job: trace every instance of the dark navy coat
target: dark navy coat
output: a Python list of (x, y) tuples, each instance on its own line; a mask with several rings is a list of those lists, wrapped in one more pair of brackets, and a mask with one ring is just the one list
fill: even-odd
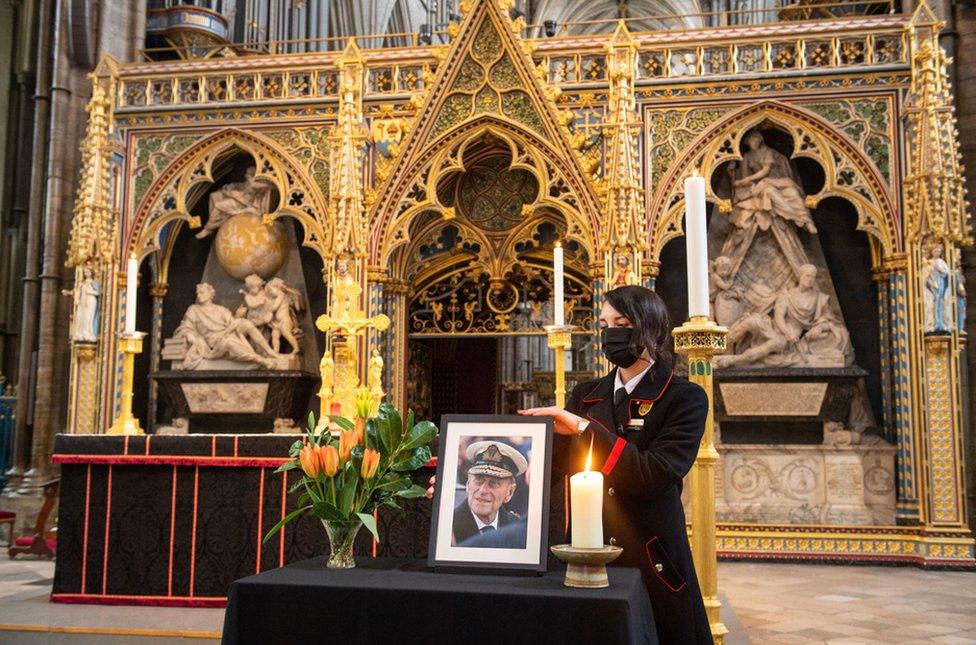
[[(671, 366), (660, 362), (654, 365), (615, 411), (613, 397), (616, 369), (603, 378), (576, 385), (565, 408), (590, 421), (588, 429), (578, 437), (556, 436), (553, 466), (555, 490), (567, 490), (560, 481), (564, 475), (582, 470), (592, 437), (593, 443), (593, 468), (604, 472), (604, 541), (623, 547), (623, 554), (613, 565), (640, 568), (652, 604), (659, 642), (689, 645), (713, 642), (693, 563), (681, 500), (682, 480), (695, 462), (707, 414), (707, 396), (702, 388), (674, 374)], [(550, 543), (559, 543), (559, 526)]]

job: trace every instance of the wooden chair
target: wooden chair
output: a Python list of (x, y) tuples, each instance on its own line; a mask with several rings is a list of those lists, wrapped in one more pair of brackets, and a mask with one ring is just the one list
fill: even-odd
[(45, 526), (58, 498), (60, 479), (55, 479), (43, 484), (43, 492), (44, 502), (38, 514), (32, 535), (19, 537), (14, 542), (8, 549), (8, 555), (11, 560), (18, 554), (33, 554), (43, 558), (54, 559), (56, 550), (56, 529), (45, 533)]

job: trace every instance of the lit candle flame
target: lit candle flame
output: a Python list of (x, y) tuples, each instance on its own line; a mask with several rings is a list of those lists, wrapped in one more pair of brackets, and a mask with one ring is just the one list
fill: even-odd
[(590, 472), (591, 470), (592, 453), (593, 443), (593, 438), (591, 435), (591, 441), (588, 453), (585, 464), (584, 472)]

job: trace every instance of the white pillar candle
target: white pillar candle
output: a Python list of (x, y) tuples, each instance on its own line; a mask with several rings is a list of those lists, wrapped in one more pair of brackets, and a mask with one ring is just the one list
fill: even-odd
[(603, 536), (602, 511), (603, 489), (603, 473), (590, 470), (592, 455), (592, 442), (588, 453), (584, 472), (575, 473), (570, 479), (572, 548), (600, 548), (604, 547)]
[(563, 249), (561, 245), (558, 241), (553, 251), (554, 269), (554, 325), (565, 325), (564, 302), (564, 282)]
[(136, 330), (136, 314), (137, 284), (139, 263), (134, 254), (128, 259), (126, 278), (126, 309), (124, 325), (124, 329), (125, 333), (134, 333)]
[(709, 296), (707, 263), (708, 258), (705, 211), (705, 179), (696, 175), (684, 179), (685, 195), (685, 230), (687, 257), (688, 310), (689, 318), (700, 316), (709, 317)]

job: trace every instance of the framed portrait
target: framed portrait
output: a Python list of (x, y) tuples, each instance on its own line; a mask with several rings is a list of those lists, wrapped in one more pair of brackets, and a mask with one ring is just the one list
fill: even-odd
[(436, 476), (437, 480), (432, 515), (428, 565), (438, 568), (472, 567), (486, 570), (495, 569), (537, 571), (546, 571), (548, 540), (549, 489), (552, 452), (552, 419), (547, 417), (529, 417), (509, 415), (446, 415), (442, 417)]

